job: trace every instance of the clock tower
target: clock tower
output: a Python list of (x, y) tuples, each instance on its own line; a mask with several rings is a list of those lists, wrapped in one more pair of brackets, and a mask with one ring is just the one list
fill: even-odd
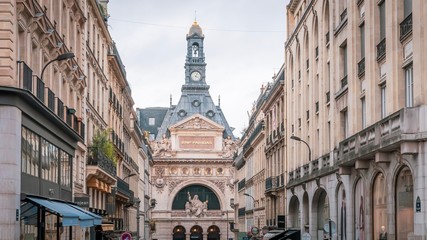
[(218, 105), (215, 105), (210, 95), (209, 90), (210, 86), (206, 82), (206, 67), (203, 41), (205, 36), (199, 24), (195, 21), (190, 28), (186, 36), (187, 42), (187, 51), (185, 63), (185, 82), (181, 88), (181, 96), (177, 105), (172, 105), (167, 109), (151, 109), (146, 115), (154, 114), (148, 117), (156, 118), (162, 115), (162, 119), (154, 121), (160, 123), (153, 128), (154, 137), (157, 141), (161, 141), (163, 137), (169, 137), (170, 134), (169, 127), (188, 118), (191, 118), (196, 115), (200, 115), (224, 127), (224, 138), (230, 137), (234, 140), (233, 129), (228, 124), (226, 119), (223, 113), (218, 100)]
[(206, 67), (203, 42), (204, 36), (201, 28), (196, 21), (192, 25), (186, 37), (187, 41), (187, 52), (185, 64), (185, 83), (182, 87), (182, 91), (207, 90), (209, 89), (209, 85), (206, 84)]

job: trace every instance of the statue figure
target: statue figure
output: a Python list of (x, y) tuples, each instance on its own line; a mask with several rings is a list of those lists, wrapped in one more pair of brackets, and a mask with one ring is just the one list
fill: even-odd
[(188, 201), (185, 206), (187, 215), (193, 214), (194, 216), (199, 217), (202, 215), (206, 215), (207, 211), (207, 207), (208, 201), (203, 202), (199, 200), (197, 193), (192, 199), (189, 192), (187, 192), (188, 196)]
[(223, 142), (223, 157), (228, 158), (228, 157), (232, 157), (236, 148), (236, 144), (235, 143), (232, 139), (231, 136), (228, 136)]
[(170, 154), (168, 153), (171, 149), (171, 146), (170, 139), (167, 138), (165, 134), (162, 136), (162, 140), (160, 142), (156, 142), (154, 148), (155, 148), (154, 151), (153, 155), (154, 157), (165, 156), (170, 156)]

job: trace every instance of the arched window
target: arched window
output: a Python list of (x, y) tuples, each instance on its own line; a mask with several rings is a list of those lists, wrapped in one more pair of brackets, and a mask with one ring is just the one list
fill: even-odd
[(354, 217), (355, 221), (354, 225), (355, 231), (355, 239), (365, 239), (365, 217), (364, 219), (365, 211), (365, 198), (364, 194), (363, 181), (359, 179), (356, 184), (355, 188), (354, 197)]
[(397, 239), (407, 240), (409, 235), (413, 234), (414, 230), (414, 200), (413, 183), (413, 179), (412, 174), (409, 168), (406, 165), (399, 173), (396, 182), (395, 200), (396, 212), (396, 227)]
[(338, 219), (337, 226), (338, 232), (337, 232), (339, 239), (347, 239), (346, 230), (347, 232), (347, 226), (346, 217), (347, 213), (346, 200), (346, 192), (343, 185), (344, 184), (340, 184), (337, 196), (337, 205)]
[(198, 43), (194, 43), (192, 46), (192, 57), (199, 57), (199, 47)]
[(289, 206), (289, 215), (290, 227), (293, 228), (300, 228), (300, 221), (301, 217), (300, 215), (301, 213), (299, 201), (297, 197), (296, 196), (292, 196)]
[(373, 212), (372, 216), (373, 220), (373, 239), (378, 239), (383, 238), (384, 240), (387, 236), (388, 227), (387, 222), (387, 191), (386, 186), (387, 186), (385, 177), (384, 177), (383, 173), (379, 173), (375, 178), (373, 187), (372, 192), (372, 204)]
[(218, 210), (220, 209), (220, 205), (219, 200), (215, 193), (210, 189), (204, 186), (198, 185), (192, 185), (185, 187), (178, 192), (175, 197), (173, 201), (172, 208), (172, 210), (185, 210), (185, 205), (188, 200), (188, 193), (190, 193), (191, 197), (198, 195), (198, 199), (203, 202), (208, 201), (208, 210)]

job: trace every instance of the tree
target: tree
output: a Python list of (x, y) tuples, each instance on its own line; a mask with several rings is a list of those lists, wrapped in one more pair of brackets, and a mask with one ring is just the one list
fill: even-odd
[(112, 142), (108, 137), (108, 131), (106, 130), (98, 130), (92, 139), (92, 143), (89, 147), (89, 149), (91, 156), (95, 158), (96, 157), (100, 154), (103, 155), (115, 163), (117, 163), (116, 154), (115, 156), (114, 146)]

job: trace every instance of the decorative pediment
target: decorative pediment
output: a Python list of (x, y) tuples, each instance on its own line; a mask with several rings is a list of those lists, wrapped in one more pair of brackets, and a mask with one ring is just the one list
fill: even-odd
[(191, 130), (206, 130), (219, 131), (217, 130), (223, 131), (224, 127), (209, 119), (199, 114), (195, 114), (189, 118), (183, 120), (170, 127), (170, 131), (178, 130), (182, 129)]

